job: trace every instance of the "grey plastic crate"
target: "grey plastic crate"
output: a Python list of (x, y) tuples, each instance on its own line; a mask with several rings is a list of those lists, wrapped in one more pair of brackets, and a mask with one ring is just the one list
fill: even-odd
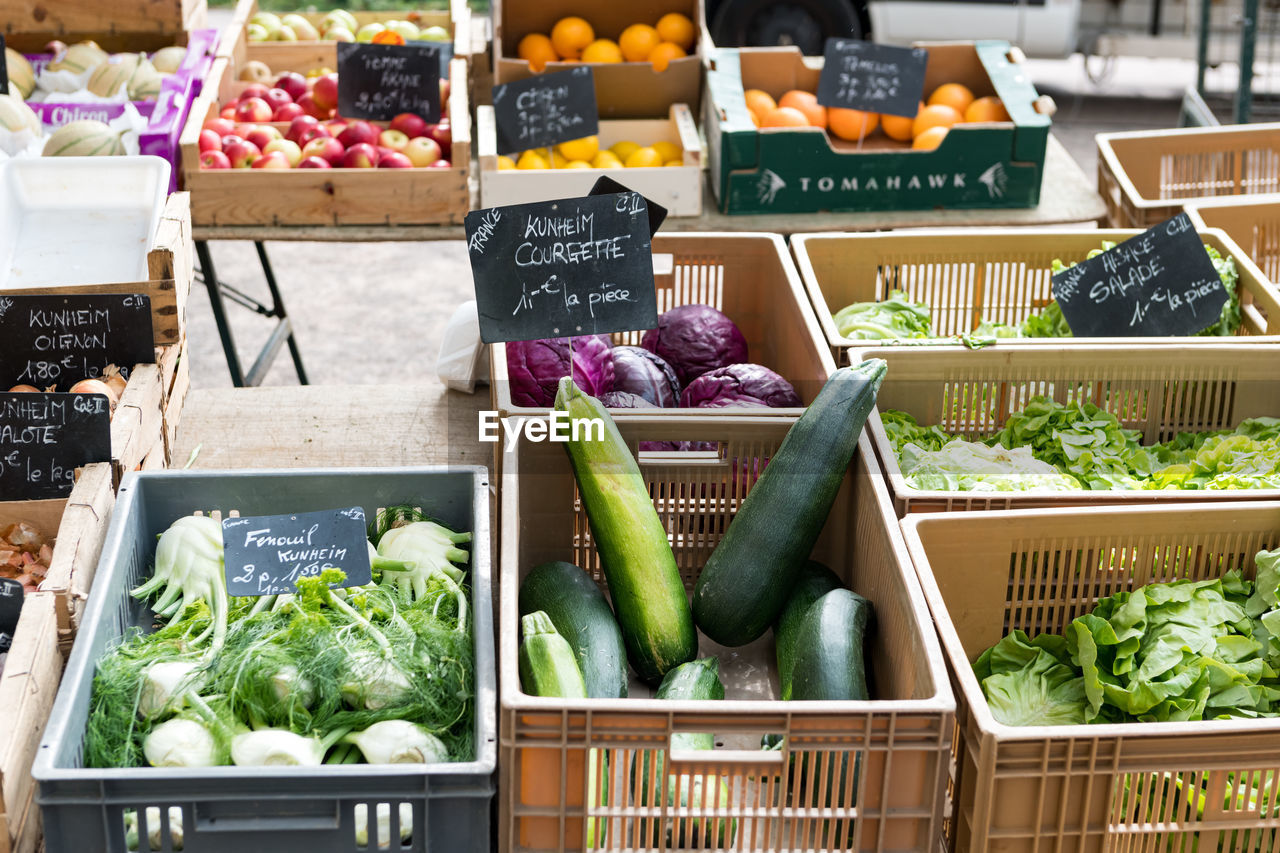
[[(124, 810), (181, 808), (186, 853), (351, 853), (382, 850), (448, 852), (489, 850), (496, 755), (496, 671), (492, 623), (488, 478), (484, 467), (421, 468), (181, 472), (170, 471), (129, 474), (120, 488), (92, 595), (32, 772), (38, 784), (48, 853), (126, 853)], [(476, 660), (476, 758), (472, 762), (430, 765), (356, 765), (313, 768), (157, 768), (91, 769), (82, 767), (83, 744), (96, 661), (131, 627), (150, 624), (149, 608), (127, 595), (150, 571), (157, 536), (177, 517), (198, 511), (263, 515), (361, 505), (371, 519), (376, 509), (410, 502), (454, 529), (472, 531), (471, 598)], [(355, 813), (358, 803), (368, 808), (368, 846), (356, 846)], [(402, 803), (412, 809), (414, 833), (407, 844), (399, 840), (398, 817)], [(389, 805), (392, 822), (389, 839), (377, 836), (377, 807)], [(159, 848), (148, 847), (146, 828), (140, 832), (140, 851), (176, 849), (164, 827)]]

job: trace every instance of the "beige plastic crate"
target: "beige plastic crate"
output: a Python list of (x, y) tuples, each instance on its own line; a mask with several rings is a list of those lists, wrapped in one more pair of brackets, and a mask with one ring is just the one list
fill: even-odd
[[(557, 850), (654, 850), (652, 832), (669, 817), (681, 832), (696, 818), (736, 820), (736, 834), (724, 846), (745, 851), (843, 849), (840, 838), (856, 838), (855, 849), (866, 851), (927, 851), (937, 841), (953, 729), (952, 704), (936, 644), (865, 435), (814, 554), (873, 602), (876, 620), (868, 656), (874, 700), (861, 702), (778, 702), (772, 635), (742, 648), (725, 649), (700, 636), (700, 653), (719, 655), (727, 699), (713, 703), (653, 701), (649, 690), (633, 680), (629, 698), (573, 700), (530, 697), (521, 692), (517, 674), (517, 583), (535, 564), (554, 559), (573, 561), (604, 583), (565, 452), (554, 444), (522, 442), (506, 455), (503, 475), (500, 608), (500, 850), (509, 853)], [(716, 440), (724, 443), (717, 458), (642, 459), (640, 465), (670, 537), (685, 585), (690, 589), (755, 478), (741, 460), (770, 457), (791, 424), (780, 418), (674, 420), (660, 416), (617, 421), (631, 446), (642, 440)], [(673, 773), (725, 776), (730, 792), (728, 804), (711, 797), (702, 809), (639, 804), (627, 768), (646, 750), (660, 750)], [(831, 768), (853, 753), (862, 755), (858, 790), (838, 789), (828, 809), (813, 807), (791, 784), (787, 756)], [(717, 749), (703, 755), (670, 754), (670, 735), (675, 732), (715, 732)], [(602, 763), (608, 755), (608, 792), (588, 790), (587, 762)], [(761, 752), (760, 739), (764, 733), (787, 733), (789, 752)], [(584, 817), (606, 826), (603, 842), (584, 840)], [(827, 780), (809, 778), (809, 791)]]
[(1198, 229), (1209, 228), (1221, 229), (1234, 241), (1272, 283), (1280, 278), (1280, 192), (1264, 195), (1232, 197), (1200, 200), (1186, 205), (1186, 212)]
[[(1167, 853), (1280, 850), (1280, 719), (1169, 723), (1010, 727), (995, 721), (970, 666), (980, 653), (1014, 629), (1059, 632), (1102, 598), (1149, 583), (1215, 577), (1234, 567), (1253, 577), (1255, 552), (1280, 545), (1280, 502), (1253, 502), (1155, 507), (1048, 509), (1008, 512), (910, 516), (901, 522), (906, 541), (945, 651), (957, 702), (956, 779), (947, 833), (955, 851), (1040, 851)], [(1205, 797), (1201, 816), (1191, 798), (1164, 796), (1166, 773), (1222, 790), (1222, 797)], [(1227, 793), (1227, 774), (1261, 773), (1262, 789), (1254, 805)], [(1118, 569), (1099, 569), (1116, 555), (1123, 555)]]
[(1004, 348), (999, 346), (976, 350), (929, 347), (878, 347), (849, 353), (855, 362), (871, 357), (885, 359), (889, 368), (867, 427), (887, 479), (897, 514), (946, 511), (1218, 501), (1229, 500), (1280, 500), (1280, 490), (1124, 490), (1061, 492), (924, 491), (908, 488), (878, 413), (891, 408), (909, 413), (922, 425), (940, 425), (945, 431), (976, 440), (1000, 430), (1013, 412), (1020, 411), (1031, 397), (1044, 394), (1060, 402), (1087, 400), (1115, 414), (1123, 427), (1140, 430), (1144, 445), (1167, 440), (1181, 431), (1202, 431), (1233, 428), (1249, 417), (1280, 417), (1280, 343), (1218, 343), (1176, 346), (1082, 344), (1066, 349), (1055, 343)]
[[(821, 344), (821, 332), (783, 238), (775, 233), (697, 233), (671, 234), (659, 232), (652, 240), (658, 313), (684, 304), (708, 304), (723, 312), (738, 325), (748, 343), (748, 358), (777, 372), (791, 383), (807, 406), (837, 366), (828, 348)], [(505, 344), (491, 345), (491, 390), (494, 406), (503, 416), (538, 414), (546, 410), (514, 405), (511, 399)], [(662, 410), (667, 413), (682, 411), (733, 417), (744, 414), (798, 417), (802, 409), (730, 409), (714, 410)], [(644, 331), (614, 333), (614, 344), (639, 345)], [(643, 410), (614, 410), (617, 417), (630, 417)]]
[(1106, 202), (1108, 226), (1149, 228), (1178, 214), (1186, 203), (1210, 197), (1280, 192), (1280, 123), (1098, 134), (1098, 190)]
[[(852, 303), (884, 300), (892, 290), (903, 290), (910, 299), (930, 305), (934, 334), (940, 338), (973, 332), (984, 318), (1016, 325), (1052, 301), (1051, 262), (1056, 258), (1068, 262), (1081, 260), (1105, 240), (1119, 243), (1142, 232), (1135, 230), (1065, 230), (947, 229), (939, 230), (853, 234), (796, 234), (790, 239), (797, 266), (826, 341), (841, 365), (848, 350), (880, 346), (880, 341), (850, 339), (840, 335), (831, 315)], [(1236, 262), (1243, 321), (1238, 335), (1280, 335), (1280, 292), (1229, 235), (1218, 229), (1201, 229), (1201, 240)], [(1178, 338), (1091, 338), (1089, 342), (1198, 345), (1223, 339), (1182, 337)], [(1000, 339), (999, 346), (1045, 343), (1043, 339)], [(1054, 343), (1073, 346), (1086, 339), (1065, 338)]]

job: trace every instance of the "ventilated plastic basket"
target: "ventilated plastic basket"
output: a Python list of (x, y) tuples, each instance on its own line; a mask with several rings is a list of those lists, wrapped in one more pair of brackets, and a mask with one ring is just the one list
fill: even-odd
[[(162, 820), (159, 848), (149, 846), (146, 811), (155, 806), (161, 816), (180, 809), (185, 853), (355, 853), (362, 850), (430, 851), (436, 853), (488, 849), (496, 747), (495, 672), (489, 568), (489, 492), (484, 468), (426, 468), (131, 473), (123, 482), (100, 562), (97, 581), (33, 768), (49, 853), (125, 852), (125, 810), (138, 811), (140, 851), (180, 849)], [(151, 572), (156, 537), (178, 517), (198, 512), (262, 515), (362, 506), (371, 519), (376, 509), (411, 503), (451, 528), (473, 532), (469, 573), (476, 660), (476, 756), (471, 762), (424, 765), (354, 765), (311, 768), (257, 767), (89, 769), (80, 763), (96, 663), (131, 628), (150, 624), (150, 610), (127, 593)], [(356, 846), (357, 809), (368, 818), (367, 846)], [(399, 817), (405, 805), (412, 814), (412, 837), (402, 843)], [(390, 835), (381, 838), (374, 817), (379, 810), (390, 814)]]
[(853, 362), (872, 357), (885, 359), (888, 371), (867, 426), (899, 516), (911, 512), (1148, 503), (1180, 503), (1225, 500), (1280, 500), (1280, 489), (1236, 490), (1128, 490), (1044, 492), (923, 491), (907, 486), (878, 412), (893, 409), (910, 413), (921, 425), (940, 425), (945, 431), (972, 439), (983, 438), (1001, 429), (1012, 413), (1022, 410), (1032, 397), (1043, 394), (1059, 402), (1089, 401), (1116, 415), (1123, 427), (1140, 430), (1142, 445), (1170, 440), (1179, 432), (1230, 429), (1249, 417), (1280, 417), (1280, 343), (1216, 343), (1197, 346), (1165, 346), (1081, 344), (1067, 350), (1055, 343), (1012, 347), (995, 346), (974, 351), (931, 347), (879, 347), (850, 353)]
[(1280, 192), (1258, 196), (1247, 196), (1200, 200), (1186, 205), (1185, 210), (1198, 229), (1208, 228), (1221, 229), (1234, 241), (1272, 283), (1280, 278)]
[[(651, 691), (633, 678), (628, 698), (573, 700), (530, 697), (521, 691), (517, 674), (518, 584), (531, 568), (545, 560), (568, 560), (605, 585), (566, 454), (556, 444), (522, 442), (504, 460), (500, 636), (501, 659), (500, 848), (505, 853), (590, 850), (633, 851), (668, 849), (665, 827), (692, 847), (715, 843), (723, 830), (725, 848), (747, 851), (850, 849), (866, 851), (926, 851), (937, 838), (953, 728), (952, 699), (888, 499), (865, 435), (814, 554), (872, 602), (876, 613), (867, 655), (874, 699), (860, 702), (778, 702), (772, 633), (742, 648), (726, 649), (700, 635), (700, 655), (718, 655), (727, 699), (714, 702), (653, 700)], [(642, 456), (640, 466), (670, 539), (683, 580), (689, 589), (756, 479), (760, 467), (775, 451), (790, 426), (786, 419), (673, 421), (658, 415), (617, 422), (633, 450), (638, 441), (714, 440), (717, 452), (662, 459)], [(721, 776), (730, 793), (687, 806), (644, 798), (628, 768), (660, 754), (666, 774), (686, 777)], [(716, 749), (708, 752), (670, 751), (674, 732), (715, 732)], [(762, 734), (787, 734), (783, 751), (760, 751)], [(834, 767), (861, 766), (850, 781), (838, 782)], [(831, 783), (829, 803), (805, 794)], [(584, 839), (584, 820), (599, 831)], [(690, 840), (701, 822), (703, 841)]]
[(972, 670), (972, 660), (1012, 630), (1061, 633), (1075, 617), (1091, 611), (1099, 599), (1149, 583), (1212, 578), (1236, 568), (1252, 579), (1256, 552), (1280, 545), (1280, 503), (1270, 501), (1151, 507), (1048, 509), (1007, 512), (910, 516), (902, 521), (905, 538), (944, 648), (957, 702), (956, 778), (947, 834), (954, 850), (1011, 853), (1130, 851), (1134, 853), (1273, 853), (1280, 848), (1280, 718), (1125, 724), (1010, 727), (995, 721)]

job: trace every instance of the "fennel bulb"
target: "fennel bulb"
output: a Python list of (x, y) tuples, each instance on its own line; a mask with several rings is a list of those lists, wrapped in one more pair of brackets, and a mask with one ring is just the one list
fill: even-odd
[(382, 764), (433, 763), (446, 761), (448, 757), (444, 744), (422, 726), (402, 720), (388, 720), (376, 723), (363, 731), (350, 733), (344, 740), (357, 746), (368, 764)]
[(156, 767), (208, 767), (221, 765), (218, 746), (213, 735), (206, 726), (194, 720), (183, 718), (175, 718), (153, 727), (143, 743), (143, 752), (149, 764)]

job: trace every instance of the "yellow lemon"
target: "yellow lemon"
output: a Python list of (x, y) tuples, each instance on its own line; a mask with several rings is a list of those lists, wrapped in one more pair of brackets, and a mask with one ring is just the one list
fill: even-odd
[(621, 161), (625, 162), (630, 155), (632, 153), (641, 147), (639, 144), (633, 141), (625, 140), (616, 143), (608, 148), (612, 153), (618, 157)]
[(681, 167), (685, 165), (682, 160), (670, 160), (663, 163), (663, 167)]
[(569, 160), (556, 168), (565, 169), (589, 169), (593, 168), (590, 162), (583, 160)]
[(623, 163), (611, 150), (602, 150), (595, 156), (591, 162), (592, 167), (600, 169), (617, 168), (623, 168)]
[(659, 167), (663, 165), (663, 159), (659, 153), (651, 147), (643, 147), (635, 150), (626, 158), (625, 162), (626, 168), (649, 167)]
[(649, 146), (659, 153), (663, 161), (677, 160), (682, 159), (682, 149), (677, 145), (668, 141), (660, 141), (653, 143)]
[(516, 161), (510, 157), (505, 155), (500, 155), (497, 157), (499, 170), (509, 170), (516, 169), (517, 167)]
[(531, 151), (525, 151), (516, 163), (516, 169), (526, 170), (545, 169), (549, 168), (548, 160)]
[(595, 135), (561, 143), (558, 147), (558, 153), (567, 160), (577, 160), (590, 161), (599, 152), (599, 141)]

